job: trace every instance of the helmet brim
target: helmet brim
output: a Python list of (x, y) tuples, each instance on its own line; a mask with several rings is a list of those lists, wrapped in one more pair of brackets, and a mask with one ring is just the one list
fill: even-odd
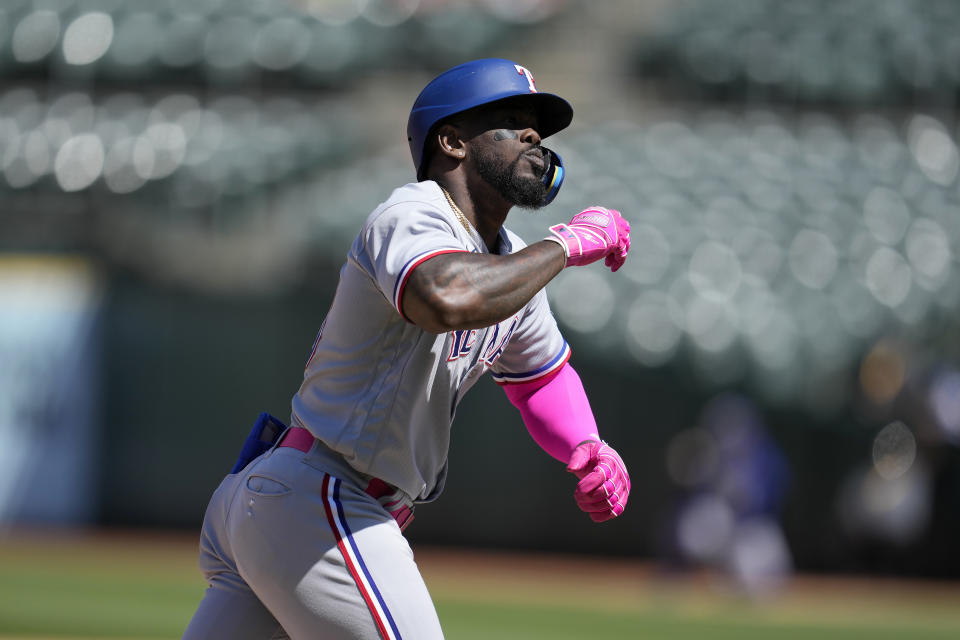
[(481, 106), (486, 107), (507, 101), (519, 101), (528, 102), (533, 105), (537, 118), (537, 132), (542, 139), (551, 136), (569, 126), (572, 121), (573, 113), (573, 108), (566, 100), (554, 94), (546, 93), (530, 93), (528, 94), (512, 94), (498, 100), (494, 100)]

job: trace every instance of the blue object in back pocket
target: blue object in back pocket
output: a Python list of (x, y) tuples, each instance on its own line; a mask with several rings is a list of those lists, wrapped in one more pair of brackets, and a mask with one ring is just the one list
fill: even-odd
[(242, 470), (253, 460), (271, 448), (275, 444), (287, 427), (283, 422), (266, 412), (262, 412), (258, 418), (246, 439), (236, 462), (230, 473), (236, 473)]

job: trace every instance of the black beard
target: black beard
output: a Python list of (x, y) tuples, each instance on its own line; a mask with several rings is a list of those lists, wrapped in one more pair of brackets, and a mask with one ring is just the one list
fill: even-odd
[(482, 179), (497, 190), (504, 199), (516, 206), (528, 209), (539, 209), (547, 193), (547, 187), (542, 180), (536, 177), (523, 177), (519, 175), (517, 170), (519, 162), (523, 159), (523, 155), (518, 156), (514, 161), (508, 164), (497, 160), (492, 154), (478, 153), (476, 157), (477, 171)]

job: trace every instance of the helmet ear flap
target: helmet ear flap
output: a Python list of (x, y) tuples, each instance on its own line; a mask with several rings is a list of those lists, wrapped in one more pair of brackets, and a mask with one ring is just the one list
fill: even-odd
[(552, 202), (558, 193), (563, 181), (565, 173), (561, 157), (551, 149), (543, 148), (547, 153), (547, 158), (549, 165), (542, 179), (543, 183), (547, 188), (546, 194), (541, 202), (541, 206), (545, 206)]

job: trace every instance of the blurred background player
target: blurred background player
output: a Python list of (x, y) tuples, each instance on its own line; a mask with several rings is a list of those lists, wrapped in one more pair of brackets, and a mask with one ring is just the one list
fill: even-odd
[[(333, 302), (307, 362), (303, 384), (293, 400), (291, 428), (263, 413), (233, 471), (213, 494), (203, 525), (200, 564), (210, 585), (184, 637), (189, 638), (441, 638), (443, 632), (402, 530), (412, 521), (414, 504), (435, 500), (445, 483), (451, 424), (460, 398), (488, 370), (520, 412), (534, 440), (578, 478), (574, 500), (596, 523), (622, 514), (631, 485), (623, 460), (600, 436), (580, 379), (568, 362), (571, 352), (550, 311), (543, 287), (566, 267), (602, 261), (615, 272), (624, 262), (629, 246), (629, 224), (614, 210), (594, 206), (551, 228), (546, 239), (528, 246), (502, 226), (512, 206), (536, 209), (552, 201), (564, 178), (561, 157), (540, 144), (542, 139), (570, 125), (573, 110), (562, 97), (538, 92), (531, 71), (507, 59), (481, 59), (452, 68), (431, 81), (416, 100), (408, 124), (408, 141), (419, 181), (399, 188), (369, 216), (349, 252)], [(490, 474), (498, 496), (509, 495), (509, 479)]]

